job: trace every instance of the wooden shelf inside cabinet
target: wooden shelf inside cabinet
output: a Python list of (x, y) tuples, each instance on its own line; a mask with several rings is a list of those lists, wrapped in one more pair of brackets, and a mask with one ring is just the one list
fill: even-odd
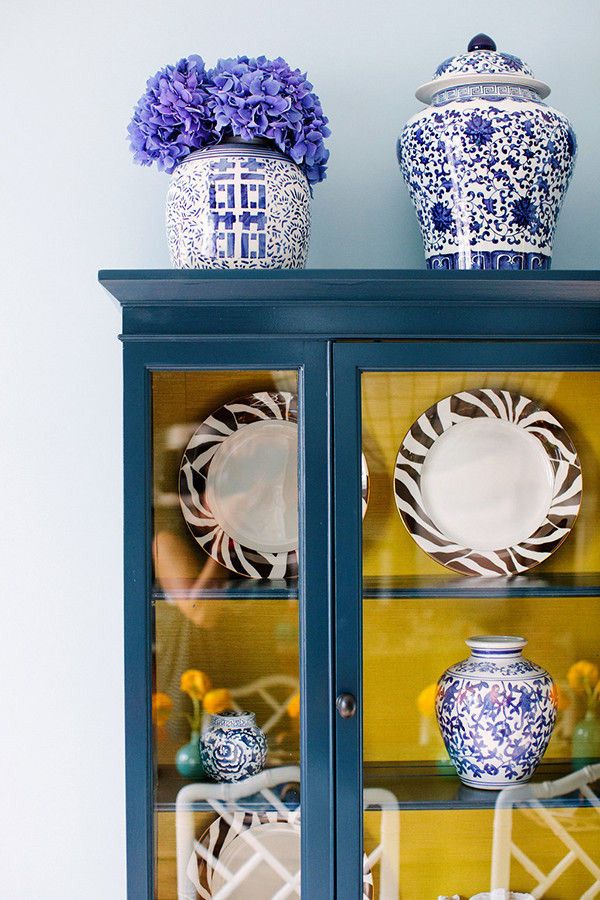
[(298, 580), (287, 580), (283, 579), (269, 580), (238, 578), (208, 581), (203, 584), (201, 588), (179, 589), (164, 591), (159, 585), (155, 584), (152, 590), (152, 597), (154, 601), (180, 600), (189, 601), (233, 599), (238, 600), (266, 600), (296, 599), (298, 595)]
[[(190, 784), (190, 781), (181, 776), (174, 765), (159, 765), (155, 801), (155, 809), (159, 812), (175, 812), (177, 796), (181, 789)], [(297, 809), (299, 802), (299, 785), (286, 784), (271, 789), (280, 804), (291, 810)], [(275, 806), (268, 803), (263, 794), (257, 793), (236, 802), (236, 808), (259, 813), (266, 813), (274, 810)], [(190, 804), (194, 812), (215, 812), (209, 801), (202, 800)]]
[(497, 577), (423, 576), (368, 577), (363, 580), (363, 596), (366, 600), (373, 599), (413, 599), (418, 597), (437, 598), (458, 598), (475, 597), (490, 598), (531, 597), (600, 596), (600, 572), (581, 574), (551, 572), (537, 575), (535, 571), (531, 574), (507, 578)]
[[(483, 598), (558, 597), (581, 597), (600, 596), (600, 572), (583, 574), (560, 573), (534, 574), (505, 578), (434, 576), (367, 577), (363, 582), (363, 596), (365, 600), (377, 599), (452, 598), (479, 597)], [(240, 578), (208, 580), (199, 588), (164, 591), (157, 583), (152, 588), (152, 599), (156, 601), (174, 600), (273, 599), (296, 599), (298, 595), (298, 581), (289, 579), (264, 580)]]
[[(364, 772), (364, 788), (381, 788), (395, 797), (395, 801), (376, 806), (381, 809), (422, 810), (489, 809), (494, 808), (499, 792), (470, 788), (462, 784), (451, 765), (417, 762), (398, 763), (394, 762), (367, 763)], [(536, 782), (559, 779), (573, 771), (570, 760), (556, 760), (543, 763), (536, 772), (532, 780)], [(590, 803), (578, 791), (544, 803), (549, 806), (565, 808), (589, 807)]]
[[(387, 810), (456, 810), (493, 809), (499, 792), (470, 788), (462, 784), (451, 765), (447, 766), (420, 762), (382, 762), (372, 763), (366, 762), (364, 774), (364, 789), (381, 788), (390, 795), (389, 801), (366, 807)], [(174, 812), (178, 791), (190, 782), (179, 775), (174, 765), (160, 765), (158, 773), (155, 807), (158, 812)], [(557, 779), (572, 772), (570, 760), (557, 760), (544, 763), (536, 772), (533, 781), (537, 782)], [(590, 806), (590, 802), (575, 790), (570, 794), (544, 803), (555, 808), (584, 808)], [(291, 809), (295, 809), (299, 801), (299, 786), (283, 785), (273, 791), (282, 804)], [(238, 801), (239, 808), (259, 813), (270, 812), (273, 808), (260, 793)], [(194, 811), (213, 811), (212, 806), (205, 800), (193, 804)]]

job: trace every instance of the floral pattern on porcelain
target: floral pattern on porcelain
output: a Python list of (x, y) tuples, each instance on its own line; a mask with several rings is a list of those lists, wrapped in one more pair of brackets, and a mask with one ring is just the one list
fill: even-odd
[(172, 265), (177, 268), (253, 268), (303, 268), (306, 264), (310, 234), (310, 189), (306, 177), (296, 164), (278, 151), (241, 144), (225, 144), (190, 154), (173, 172), (167, 198), (166, 220), (169, 251)]
[[(405, 124), (398, 143), (398, 160), (417, 214), (428, 268), (549, 268), (558, 215), (573, 171), (577, 148), (574, 132), (565, 116), (543, 103), (529, 67), (511, 55), (487, 49), (456, 56), (440, 66), (431, 87), (432, 103)], [(518, 83), (511, 83), (510, 73), (519, 75)]]
[(466, 52), (447, 59), (438, 66), (434, 75), (434, 80), (439, 78), (457, 75), (490, 74), (525, 75), (533, 77), (533, 73), (530, 67), (519, 58), (509, 53), (486, 50), (480, 50), (472, 52)]
[[(498, 249), (541, 256), (541, 269), (551, 254), (558, 213), (571, 176), (576, 150), (575, 136), (565, 116), (539, 102), (526, 101), (508, 96), (450, 101), (441, 109), (434, 106), (413, 118), (404, 129), (399, 146), (401, 169), (417, 212), (427, 258), (460, 253), (465, 259), (479, 253), (489, 254)], [(511, 263), (504, 259), (506, 268), (530, 268), (519, 255)]]
[(474, 656), (449, 668), (440, 678), (436, 700), (436, 715), (448, 753), (461, 780), (468, 786), (496, 790), (528, 781), (537, 767), (548, 745), (556, 719), (556, 698), (550, 674), (517, 654), (513, 658), (501, 659)]
[(234, 713), (229, 715), (215, 716), (212, 725), (203, 735), (200, 742), (201, 759), (205, 772), (217, 782), (238, 782), (262, 771), (265, 765), (267, 753), (267, 740), (264, 734), (258, 727), (253, 713)]

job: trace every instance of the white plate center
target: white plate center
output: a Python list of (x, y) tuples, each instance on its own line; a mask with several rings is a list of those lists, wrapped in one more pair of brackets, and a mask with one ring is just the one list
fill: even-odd
[(426, 511), (437, 526), (449, 539), (461, 545), (483, 552), (489, 552), (511, 546), (526, 540), (542, 523), (551, 505), (554, 482), (553, 470), (542, 444), (532, 435), (515, 425), (498, 419), (477, 418), (453, 426), (436, 440), (426, 455), (421, 476), (421, 491)]
[(244, 546), (263, 552), (285, 552), (298, 548), (297, 423), (281, 420), (265, 420), (243, 426), (223, 442), (212, 459), (207, 478), (207, 500), (215, 518), (227, 534)]
[[(300, 834), (298, 829), (287, 823), (266, 823), (251, 827), (252, 835), (262, 848), (270, 852), (293, 877), (300, 869)], [(226, 896), (236, 900), (269, 900), (285, 886), (282, 877), (263, 859), (246, 876), (239, 886)], [(256, 851), (244, 838), (244, 831), (232, 840), (219, 854), (219, 861), (234, 875), (256, 855)], [(228, 883), (219, 872), (215, 872), (210, 892), (214, 895)], [(285, 896), (298, 897), (300, 892), (299, 885), (297, 891), (293, 890)]]

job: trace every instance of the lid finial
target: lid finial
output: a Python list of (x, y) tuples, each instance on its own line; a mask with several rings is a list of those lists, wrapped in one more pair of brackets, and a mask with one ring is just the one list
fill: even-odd
[(471, 39), (468, 45), (468, 52), (471, 52), (479, 50), (487, 50), (496, 51), (496, 44), (492, 38), (483, 33), (479, 33)]

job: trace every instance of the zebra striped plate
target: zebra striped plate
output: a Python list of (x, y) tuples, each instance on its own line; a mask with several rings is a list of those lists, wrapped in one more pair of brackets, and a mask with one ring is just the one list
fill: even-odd
[[(195, 431), (184, 452), (179, 471), (179, 498), (183, 515), (190, 532), (201, 547), (220, 564), (240, 575), (254, 578), (273, 579), (296, 577), (298, 572), (297, 397), (290, 392), (258, 392), (229, 402), (212, 413)], [(362, 515), (366, 513), (369, 491), (368, 465), (362, 456)]]
[(582, 501), (582, 475), (579, 457), (571, 439), (556, 418), (537, 401), (509, 391), (485, 388), (457, 393), (435, 403), (414, 422), (399, 448), (395, 468), (394, 492), (398, 511), (410, 535), (425, 552), (444, 566), (463, 575), (510, 576), (522, 573), (546, 560), (563, 542), (573, 527)]
[(225, 404), (211, 414), (195, 431), (185, 450), (180, 467), (179, 492), (181, 508), (187, 525), (194, 538), (205, 551), (222, 565), (240, 575), (256, 578), (280, 578), (297, 576), (297, 399), (291, 392), (264, 392), (251, 394)]

